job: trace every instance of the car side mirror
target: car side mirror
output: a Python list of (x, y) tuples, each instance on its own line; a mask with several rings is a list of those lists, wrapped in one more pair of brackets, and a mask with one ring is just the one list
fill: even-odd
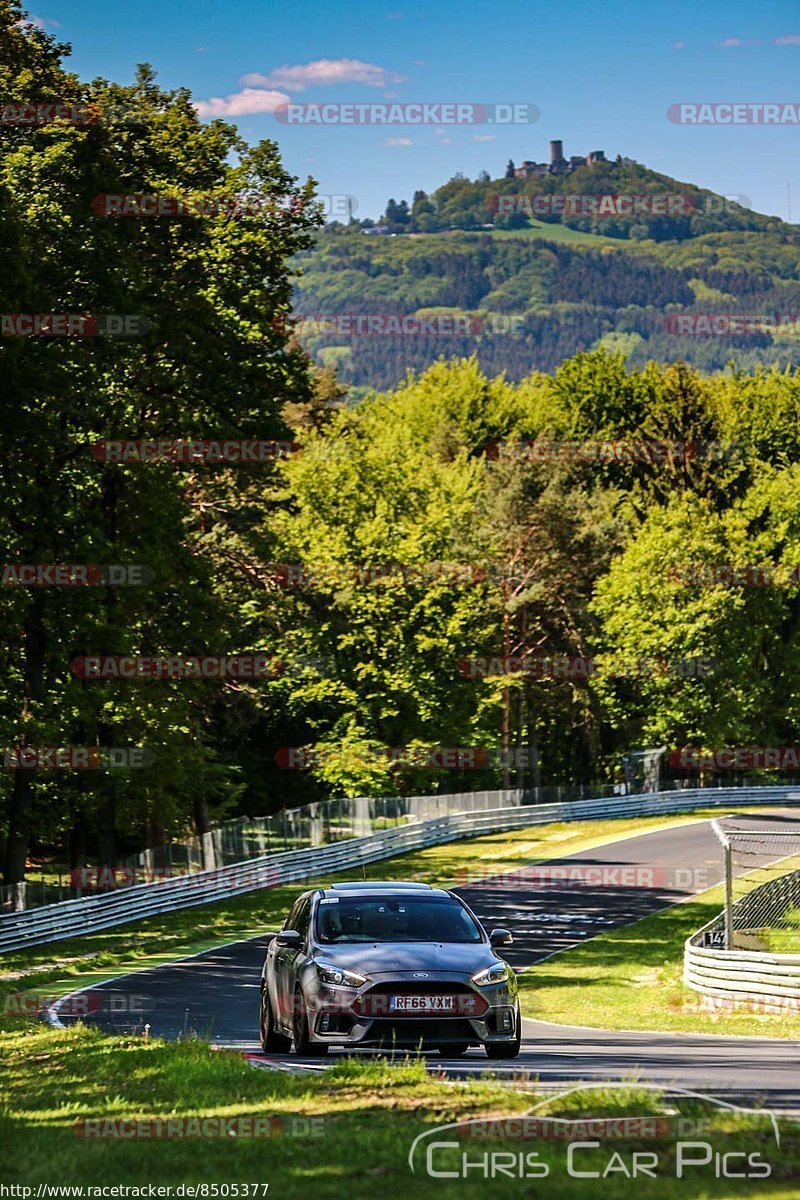
[(277, 945), (299, 950), (303, 944), (303, 937), (298, 931), (290, 929), (278, 931), (275, 938)]
[(513, 943), (513, 937), (510, 931), (505, 928), (495, 928), (490, 933), (489, 938), (490, 944), (494, 947), (509, 945)]

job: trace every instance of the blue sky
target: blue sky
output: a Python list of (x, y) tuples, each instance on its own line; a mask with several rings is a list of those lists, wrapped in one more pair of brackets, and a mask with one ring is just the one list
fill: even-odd
[[(613, 0), (605, 5), (575, 1), (503, 0), (503, 4), (423, 3), (266, 2), (232, 0), (175, 0), (112, 6), (98, 0), (32, 0), (32, 16), (73, 47), (72, 68), (88, 78), (98, 75), (130, 83), (137, 62), (150, 61), (164, 87), (187, 85), (208, 110), (230, 113), (247, 141), (268, 137), (278, 140), (286, 166), (295, 174), (317, 178), (320, 193), (354, 195), (359, 216), (377, 216), (389, 196), (409, 199), (416, 188), (431, 190), (459, 171), (473, 178), (482, 168), (500, 176), (508, 159), (545, 159), (550, 138), (562, 138), (566, 155), (604, 148), (608, 156), (627, 155), (669, 175), (729, 194), (748, 196), (756, 209), (787, 218), (787, 184), (791, 185), (793, 220), (800, 221), (799, 126), (688, 127), (669, 123), (665, 111), (673, 102), (800, 102), (800, 6), (787, 0), (753, 4), (738, 0), (697, 8), (697, 0), (652, 5), (643, 0)], [(265, 109), (284, 96), (295, 102), (531, 102), (542, 112), (538, 123), (504, 127), (466, 127), (286, 126)]]

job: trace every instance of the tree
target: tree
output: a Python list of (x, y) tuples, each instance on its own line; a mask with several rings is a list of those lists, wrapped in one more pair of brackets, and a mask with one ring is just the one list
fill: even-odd
[[(153, 837), (191, 824), (197, 770), (203, 764), (210, 797), (219, 802), (237, 795), (237, 762), (215, 771), (218, 743), (197, 737), (221, 699), (201, 683), (130, 685), (81, 682), (69, 668), (74, 657), (94, 653), (212, 653), (249, 648), (250, 630), (233, 549), (248, 541), (248, 527), (226, 503), (233, 497), (242, 508), (273, 467), (185, 469), (168, 464), (126, 466), (93, 457), (89, 445), (101, 438), (278, 437), (286, 433), (279, 414), (282, 402), (307, 400), (310, 389), (305, 359), (287, 346), (279, 320), (289, 309), (291, 291), (286, 261), (310, 244), (312, 189), (285, 173), (273, 142), (249, 147), (221, 120), (202, 126), (186, 91), (163, 92), (147, 67), (129, 88), (99, 80), (87, 86), (59, 66), (65, 47), (22, 21), (16, 2), (0, 8), (0, 90), (9, 101), (90, 101), (100, 116), (89, 126), (62, 120), (27, 129), (4, 124), (0, 133), (0, 227), (6, 248), (0, 270), (0, 294), (5, 312), (142, 314), (150, 326), (141, 338), (4, 337), (0, 346), (5, 378), (0, 449), (5, 468), (0, 489), (0, 525), (10, 563), (145, 562), (155, 577), (153, 588), (3, 589), (0, 612), (9, 670), (2, 708), (4, 745), (113, 745), (138, 735), (157, 748), (159, 770), (118, 779), (71, 777), (59, 784), (31, 769), (4, 773), (8, 814), (4, 878), (8, 885), (22, 881), (29, 838), (60, 833), (68, 810), (113, 852), (115, 835), (149, 827)], [(200, 194), (220, 201), (217, 215), (114, 219), (98, 216), (92, 200), (108, 193)], [(243, 195), (272, 199), (254, 215), (231, 219), (230, 211)], [(242, 692), (223, 684), (222, 695), (229, 703)]]

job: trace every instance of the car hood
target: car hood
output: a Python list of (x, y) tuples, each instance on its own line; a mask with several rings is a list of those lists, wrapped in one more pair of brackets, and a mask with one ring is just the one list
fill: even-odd
[(473, 973), (492, 964), (498, 957), (491, 946), (484, 943), (471, 944), (417, 942), (397, 943), (353, 943), (314, 947), (314, 959), (367, 975), (373, 975), (398, 972), (407, 973), (426, 971), (433, 973)]

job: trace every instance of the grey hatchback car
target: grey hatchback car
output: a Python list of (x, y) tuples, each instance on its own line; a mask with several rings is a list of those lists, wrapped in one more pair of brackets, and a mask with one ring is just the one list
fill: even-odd
[(470, 1046), (484, 1046), (490, 1059), (516, 1058), (520, 1049), (520, 1015), (516, 974), (495, 950), (513, 941), (508, 929), (495, 929), (488, 935), (471, 909), (454, 893), (425, 884), (363, 882), (335, 884), (302, 893), (296, 901), (281, 930), (272, 938), (265, 958), (260, 987), (260, 1043), (265, 1052), (288, 1051), (292, 1042), (300, 1056), (325, 1056), (331, 1046), (435, 1049), (448, 1056), (464, 1054)]

